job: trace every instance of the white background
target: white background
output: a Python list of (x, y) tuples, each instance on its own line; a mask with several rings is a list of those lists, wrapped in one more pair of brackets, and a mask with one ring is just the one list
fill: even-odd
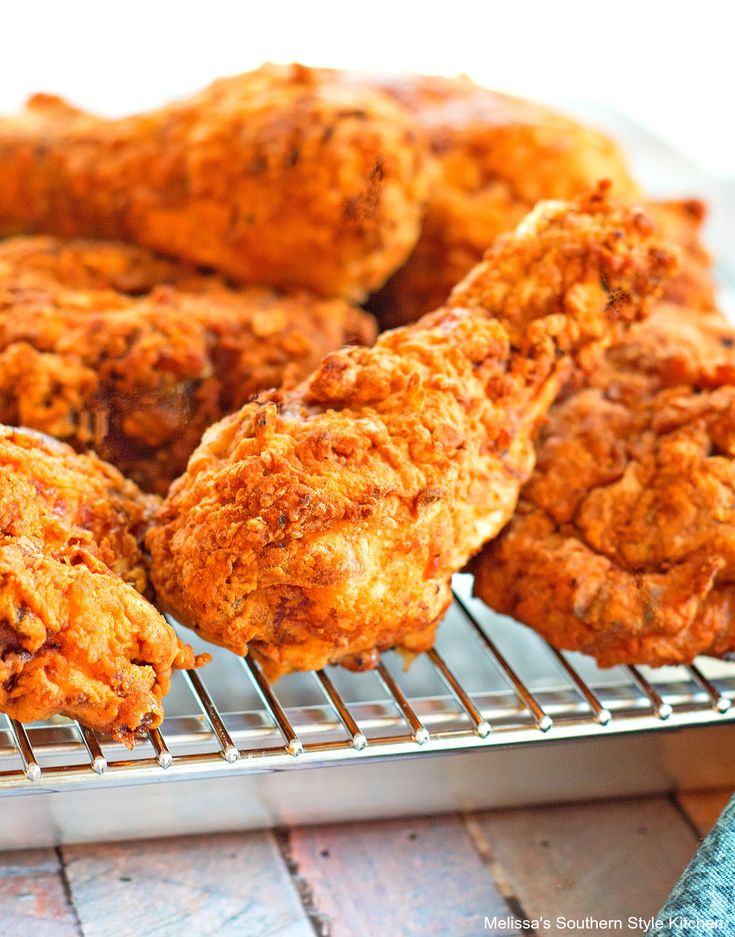
[(735, 178), (735, 37), (733, 7), (725, 1), (667, 2), (656, 0), (498, 2), (463, 0), (360, 0), (284, 2), (211, 0), (205, 4), (163, 0), (28, 2), (14, 0), (0, 7), (0, 111), (16, 110), (28, 94), (37, 90), (55, 91), (88, 108), (112, 114), (153, 106), (202, 86), (218, 75), (247, 70), (267, 60), (382, 70), (409, 70), (450, 75), (462, 72), (491, 87), (539, 98), (584, 100), (618, 109), (671, 142), (711, 172)]

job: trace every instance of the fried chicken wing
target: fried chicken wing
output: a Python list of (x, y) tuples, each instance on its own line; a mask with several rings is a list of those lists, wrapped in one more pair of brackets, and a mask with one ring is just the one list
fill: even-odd
[(540, 438), (536, 470), (524, 489), (516, 516), (498, 539), (474, 560), (475, 592), (494, 608), (535, 628), (556, 647), (592, 654), (603, 667), (623, 663), (659, 665), (689, 662), (698, 654), (720, 654), (735, 649), (735, 331), (720, 315), (663, 304), (648, 321), (632, 328), (626, 342), (608, 352), (604, 364), (589, 376), (590, 384), (555, 406)]
[(150, 113), (114, 120), (89, 115), (48, 94), (34, 96), (22, 116), (0, 120), (0, 230), (4, 233), (41, 233), (126, 239), (220, 271), (239, 281), (360, 299), (376, 288), (404, 261), (417, 239), (433, 165), (421, 133), (407, 113), (382, 92), (344, 80), (340, 72), (268, 64), (253, 72), (217, 81), (198, 95)]
[(570, 357), (609, 337), (611, 325), (635, 319), (674, 264), (642, 213), (611, 205), (602, 189), (577, 204), (541, 204), (514, 234), (498, 240), (481, 264), (454, 290), (446, 306), (412, 326), (382, 334), (373, 349), (353, 348), (329, 354), (310, 378), (291, 391), (266, 393), (207, 431), (185, 474), (176, 481), (146, 541), (152, 553), (152, 576), (160, 601), (185, 624), (239, 654), (252, 653), (271, 675), (338, 662), (355, 668), (374, 667), (380, 651), (394, 646), (412, 653), (428, 648), (450, 600), (449, 577), (508, 521), (534, 462), (533, 436), (564, 379)]
[(0, 427), (0, 711), (26, 723), (63, 713), (130, 745), (138, 731), (157, 727), (163, 718), (162, 699), (169, 687), (172, 668), (195, 666), (192, 649), (180, 642), (172, 628), (142, 594), (149, 591), (141, 542), (158, 500), (145, 495), (115, 469), (94, 457), (75, 454), (70, 447), (31, 431)]
[[(141, 248), (95, 242), (63, 242), (49, 238), (24, 238), (0, 241), (0, 422), (29, 426), (64, 440), (81, 450), (92, 448), (147, 490), (165, 493), (172, 479), (183, 471), (205, 428), (249, 399), (255, 392), (298, 380), (310, 372), (325, 353), (353, 341), (371, 343), (375, 333), (371, 317), (340, 299), (319, 299), (308, 293), (280, 294), (265, 288), (228, 289), (218, 278), (160, 260)], [(139, 296), (119, 292), (123, 287)], [(176, 285), (155, 287), (167, 281)]]
[(390, 327), (410, 322), (443, 303), (454, 285), (470, 270), (498, 234), (511, 230), (540, 199), (571, 198), (601, 179), (610, 179), (617, 197), (636, 199), (639, 191), (630, 177), (619, 149), (601, 133), (541, 106), (479, 87), (467, 78), (453, 79), (409, 75), (372, 78), (373, 82), (408, 110), (426, 132), (442, 173), (433, 188), (419, 242), (407, 262), (370, 302), (383, 325)]

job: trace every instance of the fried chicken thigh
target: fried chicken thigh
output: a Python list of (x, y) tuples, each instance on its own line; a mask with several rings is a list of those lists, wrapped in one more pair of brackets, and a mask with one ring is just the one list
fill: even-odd
[(19, 117), (0, 119), (0, 230), (4, 233), (43, 233), (128, 240), (218, 270), (240, 282), (262, 284), (283, 289), (306, 288), (322, 295), (360, 299), (376, 288), (405, 260), (417, 238), (433, 169), (428, 149), (409, 115), (382, 92), (344, 80), (340, 72), (268, 64), (250, 73), (219, 80), (193, 97), (146, 114), (113, 120), (86, 114), (53, 96), (37, 94)]
[(615, 195), (624, 199), (637, 199), (639, 190), (628, 174), (621, 151), (602, 134), (539, 105), (479, 87), (466, 78), (454, 79), (410, 75), (373, 78), (373, 83), (408, 110), (427, 134), (441, 174), (433, 187), (420, 239), (405, 265), (370, 302), (383, 325), (391, 327), (412, 321), (445, 302), (453, 286), (475, 265), (498, 234), (511, 230), (540, 199), (571, 198), (601, 179), (611, 179)]
[[(182, 470), (206, 427), (243, 404), (258, 391), (304, 378), (327, 352), (353, 341), (372, 343), (375, 332), (371, 317), (340, 299), (320, 299), (306, 293), (281, 294), (265, 288), (228, 289), (220, 279), (160, 260), (143, 249), (124, 245), (34, 237), (0, 241), (0, 421), (32, 427), (66, 441), (79, 450), (92, 448), (147, 490), (163, 493)], [(132, 297), (120, 289), (141, 294)]]
[(374, 667), (381, 650), (393, 647), (416, 653), (431, 646), (437, 626), (450, 602), (450, 576), (506, 523), (534, 463), (533, 435), (563, 382), (571, 357), (608, 338), (612, 325), (637, 318), (674, 263), (641, 212), (611, 205), (602, 189), (577, 204), (541, 204), (514, 234), (499, 239), (472, 273), (454, 291), (445, 306), (413, 326), (382, 334), (373, 349), (353, 348), (329, 354), (311, 377), (291, 391), (266, 393), (207, 431), (185, 474), (176, 481), (146, 541), (152, 553), (152, 576), (160, 601), (185, 624), (239, 654), (252, 653), (272, 678), (290, 670), (319, 668), (334, 661), (356, 668)]
[(556, 647), (592, 654), (603, 667), (623, 663), (659, 665), (689, 662), (698, 654), (720, 654), (735, 649), (735, 330), (719, 315), (663, 304), (648, 321), (632, 328), (627, 341), (609, 352), (586, 386), (555, 407), (541, 436), (536, 470), (522, 493), (518, 512), (502, 535), (474, 560), (475, 592), (493, 608), (535, 628)]
[(172, 668), (195, 666), (193, 650), (179, 641), (174, 631), (142, 594), (149, 591), (141, 542), (158, 500), (144, 495), (110, 466), (93, 457), (75, 454), (69, 446), (30, 431), (0, 427), (0, 711), (26, 723), (62, 713), (129, 744), (140, 730), (157, 727), (163, 718), (162, 699), (169, 687)]

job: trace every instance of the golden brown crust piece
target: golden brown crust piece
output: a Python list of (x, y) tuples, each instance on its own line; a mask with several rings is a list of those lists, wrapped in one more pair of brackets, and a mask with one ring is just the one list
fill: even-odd
[(265, 288), (228, 289), (221, 280), (160, 259), (141, 248), (115, 244), (34, 237), (0, 241), (0, 422), (29, 426), (66, 441), (79, 450), (91, 447), (146, 489), (164, 494), (173, 478), (178, 477), (206, 427), (238, 407), (258, 391), (298, 380), (310, 372), (325, 353), (352, 341), (371, 343), (375, 333), (372, 318), (342, 300), (319, 299), (308, 293), (280, 294)]
[(177, 479), (148, 538), (155, 586), (162, 603), (203, 636), (238, 653), (253, 652), (271, 675), (338, 662), (355, 667), (373, 667), (381, 650), (396, 646), (411, 652), (427, 649), (450, 599), (449, 576), (502, 527), (514, 509), (519, 488), (534, 466), (533, 435), (563, 380), (571, 355), (609, 337), (611, 322), (624, 322), (640, 314), (642, 301), (672, 269), (672, 259), (652, 234), (650, 223), (639, 211), (618, 209), (599, 192), (574, 205), (542, 204), (515, 234), (499, 239), (481, 264), (456, 288), (445, 307), (410, 327), (383, 334), (373, 349), (348, 349), (328, 355), (312, 377), (290, 392), (266, 394), (207, 431), (183, 478)]
[(129, 744), (139, 730), (157, 727), (163, 716), (162, 699), (169, 687), (172, 668), (195, 666), (192, 648), (179, 642), (173, 629), (140, 593), (147, 592), (147, 577), (141, 543), (158, 500), (145, 495), (110, 466), (93, 457), (76, 455), (69, 446), (29, 431), (0, 426), (0, 710), (25, 723), (63, 713)]
[(373, 82), (407, 109), (426, 132), (441, 171), (432, 193), (418, 244), (403, 267), (371, 301), (371, 307), (386, 328), (404, 324), (443, 304), (452, 287), (479, 259), (498, 234), (511, 230), (540, 199), (569, 199), (603, 178), (612, 181), (614, 194), (621, 199), (637, 199), (639, 190), (630, 177), (619, 149), (602, 134), (541, 106), (479, 87), (466, 78), (452, 79), (410, 75), (394, 77), (374, 77)]
[(628, 341), (608, 353), (605, 365), (590, 376), (591, 384), (554, 408), (539, 442), (537, 468), (523, 492), (518, 511), (505, 532), (472, 563), (476, 593), (496, 609), (534, 627), (555, 646), (592, 654), (602, 666), (628, 663), (658, 665), (691, 661), (698, 653), (719, 654), (735, 649), (735, 331), (721, 316), (664, 305), (646, 322), (632, 329)]
[(306, 288), (322, 295), (360, 299), (379, 286), (404, 261), (416, 241), (434, 167), (421, 134), (404, 111), (379, 91), (344, 80), (340, 72), (268, 64), (253, 72), (219, 80), (195, 96), (150, 113), (112, 121), (86, 114), (49, 95), (36, 95), (21, 116), (0, 120), (0, 230), (4, 233), (43, 233), (123, 239), (216, 269), (243, 283), (256, 283), (284, 289)]

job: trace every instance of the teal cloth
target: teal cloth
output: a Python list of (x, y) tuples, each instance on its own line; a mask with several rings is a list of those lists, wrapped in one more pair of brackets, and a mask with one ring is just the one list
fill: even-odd
[(719, 937), (735, 937), (735, 797), (733, 797), (685, 871), (651, 926), (646, 933), (652, 935), (686, 935), (690, 937), (705, 937), (709, 934)]

